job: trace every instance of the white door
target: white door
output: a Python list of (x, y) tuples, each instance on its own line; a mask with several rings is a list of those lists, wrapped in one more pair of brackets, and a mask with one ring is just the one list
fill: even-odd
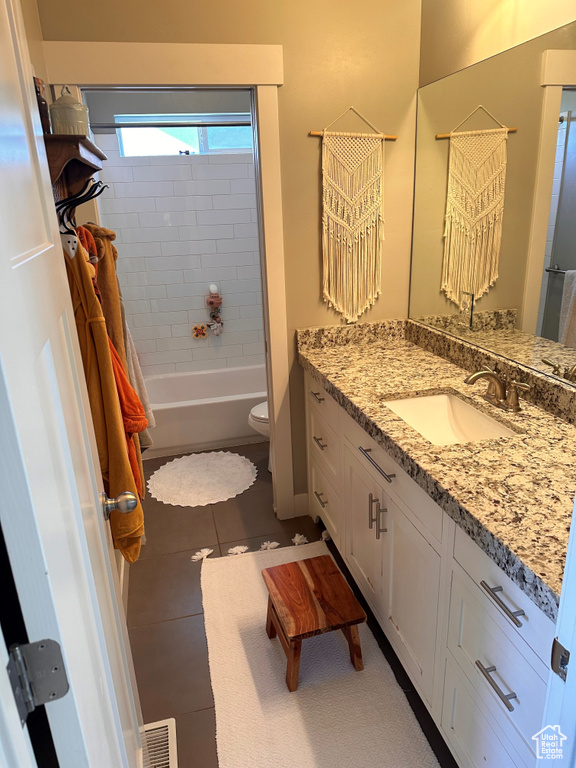
[[(61, 768), (135, 768), (139, 758), (138, 718), (130, 680), (132, 671), (124, 620), (117, 601), (118, 579), (111, 563), (110, 535), (98, 504), (101, 480), (95, 468), (97, 456), (70, 299), (42, 141), (23, 26), (15, 0), (0, 0), (0, 487), (2, 491), (0, 519), (30, 641), (52, 638), (61, 644), (71, 689), (63, 699), (47, 704), (47, 714)], [(10, 715), (0, 699), (2, 725)], [(5, 689), (5, 666), (0, 671), (0, 689)]]
[[(556, 759), (556, 763), (571, 768), (576, 765), (576, 503), (573, 514), (562, 587), (556, 635), (559, 641), (571, 654), (567, 669), (567, 674), (565, 683), (555, 672), (550, 671), (545, 709), (542, 727), (559, 725), (561, 734), (567, 738), (560, 744), (563, 751), (563, 760)], [(538, 760), (538, 764), (542, 764), (544, 760)]]

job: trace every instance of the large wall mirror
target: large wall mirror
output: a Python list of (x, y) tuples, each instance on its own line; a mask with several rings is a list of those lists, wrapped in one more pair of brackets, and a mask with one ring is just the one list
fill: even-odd
[[(475, 344), (576, 385), (576, 53), (576, 21), (418, 90), (416, 178), (410, 305), (410, 317), (435, 326)], [(503, 125), (517, 129), (508, 134), (505, 192), (497, 280), (484, 295), (457, 305), (441, 291), (450, 142), (435, 136), (452, 132), (471, 112), (458, 131), (480, 131), (499, 127), (484, 110), (474, 111), (480, 104)], [(564, 66), (546, 68), (546, 62), (553, 58)], [(571, 304), (569, 287), (574, 286), (574, 299)], [(558, 73), (545, 79), (544, 71)]]

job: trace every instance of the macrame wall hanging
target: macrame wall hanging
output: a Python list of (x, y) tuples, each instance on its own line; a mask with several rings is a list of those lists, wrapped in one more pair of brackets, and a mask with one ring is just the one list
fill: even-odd
[[(355, 109), (351, 106), (322, 132), (311, 132), (312, 135), (322, 135), (323, 211), (322, 227), (323, 231), (323, 299), (349, 322), (353, 322), (375, 303), (381, 291), (382, 243), (384, 236), (383, 201), (383, 144), (386, 137)], [(327, 130), (351, 109), (370, 126), (376, 133), (358, 133), (338, 132)]]
[[(497, 280), (502, 231), (507, 155), (507, 137), (509, 130), (480, 105), (449, 134), (450, 142), (447, 197), (444, 236), (444, 248), (441, 287), (448, 299), (458, 305), (461, 311), (467, 307), (471, 299), (475, 301), (488, 292)], [(501, 126), (497, 129), (457, 132), (458, 128), (479, 109), (483, 110)]]

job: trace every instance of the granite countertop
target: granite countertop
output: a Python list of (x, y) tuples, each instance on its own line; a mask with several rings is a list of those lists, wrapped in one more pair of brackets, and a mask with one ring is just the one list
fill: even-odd
[[(551, 366), (544, 364), (542, 360), (547, 359), (560, 365), (563, 373), (565, 367), (569, 369), (576, 365), (576, 349), (545, 338), (521, 331), (515, 328), (485, 329), (472, 330), (463, 326), (452, 325), (442, 329), (449, 333), (475, 345), (486, 349), (515, 361), (515, 362), (540, 371), (553, 377)], [(561, 376), (554, 376), (566, 385), (567, 380)], [(433, 327), (439, 327), (432, 323)]]
[[(357, 337), (353, 343), (335, 346), (327, 335), (322, 345), (300, 344), (299, 357), (301, 365), (323, 384), (324, 388), (473, 539), (532, 600), (552, 620), (556, 621), (576, 486), (576, 427), (525, 401), (519, 414), (508, 413), (491, 406), (481, 397), (487, 383), (483, 379), (472, 387), (463, 383), (467, 371), (397, 336), (385, 340)], [(383, 404), (385, 400), (444, 391), (457, 392), (480, 410), (510, 427), (516, 434), (512, 437), (447, 446), (434, 446)]]

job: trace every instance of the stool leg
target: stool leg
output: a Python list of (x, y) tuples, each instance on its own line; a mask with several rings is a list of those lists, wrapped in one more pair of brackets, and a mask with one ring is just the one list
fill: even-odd
[(269, 596), (268, 605), (266, 623), (266, 631), (269, 638), (272, 639), (276, 637), (277, 633), (272, 619), (273, 613), (273, 607), (272, 602)]
[(286, 681), (289, 691), (292, 692), (296, 690), (298, 686), (299, 668), (301, 653), (302, 640), (290, 640), (287, 652), (287, 662)]
[(348, 642), (351, 663), (354, 665), (355, 669), (359, 671), (363, 670), (363, 664), (361, 646), (359, 636), (358, 627), (356, 624), (348, 627), (344, 627), (342, 630)]

